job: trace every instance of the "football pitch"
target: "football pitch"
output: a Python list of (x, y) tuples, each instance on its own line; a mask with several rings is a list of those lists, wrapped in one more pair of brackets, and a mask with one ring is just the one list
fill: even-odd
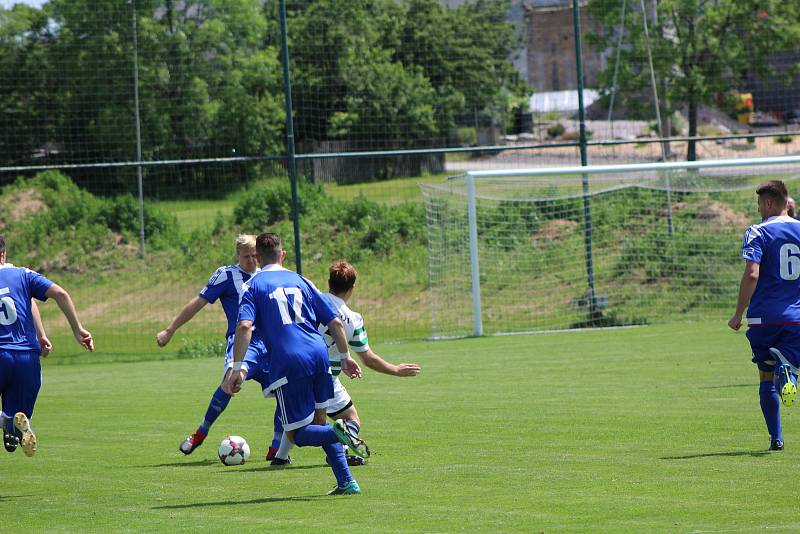
[[(768, 437), (758, 405), (757, 372), (749, 360), (746, 338), (718, 322), (399, 344), (378, 344), (373, 348), (392, 362), (419, 362), (424, 370), (417, 378), (393, 378), (365, 370), (365, 379), (345, 382), (358, 407), (373, 455), (368, 465), (352, 469), (364, 492), (361, 496), (326, 497), (335, 482), (319, 448), (294, 449), (292, 466), (271, 469), (262, 457), (271, 434), (274, 399), (264, 400), (255, 384), (248, 383), (217, 422), (205, 444), (186, 458), (176, 448), (195, 428), (220, 377), (222, 359), (150, 361), (135, 363), (45, 366), (44, 383), (33, 421), (41, 442), (36, 456), (26, 459), (21, 450), (0, 456), (0, 501), (4, 515), (2, 527), (25, 532), (170, 532), (196, 530), (212, 532), (559, 532), (751, 532), (758, 529), (794, 530), (800, 528), (791, 496), (795, 493), (794, 469), (800, 456), (800, 407), (783, 410), (786, 451), (767, 453)], [(247, 465), (225, 468), (216, 457), (216, 444), (230, 433), (244, 435), (253, 450)]]

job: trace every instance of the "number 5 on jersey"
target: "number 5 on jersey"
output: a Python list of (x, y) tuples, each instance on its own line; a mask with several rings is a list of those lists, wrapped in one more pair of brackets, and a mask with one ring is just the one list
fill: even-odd
[[(289, 324), (296, 323), (300, 324), (306, 322), (302, 316), (302, 293), (300, 288), (287, 288), (279, 287), (269, 295), (270, 298), (276, 300), (278, 305), (283, 324)], [(292, 318), (289, 310), (290, 306), (289, 299), (290, 294), (292, 297), (291, 307), (294, 315), (294, 321)]]

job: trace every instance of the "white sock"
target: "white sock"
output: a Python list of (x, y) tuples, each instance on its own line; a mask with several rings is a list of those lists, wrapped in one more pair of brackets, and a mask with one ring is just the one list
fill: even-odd
[(289, 441), (286, 433), (284, 432), (281, 437), (280, 446), (274, 457), (279, 459), (284, 460), (288, 459), (289, 452), (295, 445)]

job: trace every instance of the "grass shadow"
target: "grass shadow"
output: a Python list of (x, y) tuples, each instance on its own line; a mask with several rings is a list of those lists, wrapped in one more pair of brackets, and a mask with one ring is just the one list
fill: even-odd
[(698, 387), (698, 389), (719, 389), (736, 388), (753, 387), (757, 389), (758, 385), (753, 383), (749, 383), (745, 384), (734, 384), (726, 385), (704, 386)]
[(756, 451), (739, 451), (723, 452), (707, 453), (678, 456), (670, 456), (660, 457), (661, 460), (683, 460), (708, 457), (739, 457), (743, 456), (760, 457), (770, 455), (772, 451), (764, 450), (760, 450)]
[(205, 459), (203, 460), (198, 460), (190, 462), (182, 462), (166, 463), (158, 464), (140, 465), (135, 467), (146, 468), (173, 467), (193, 467), (206, 466), (216, 464), (220, 462), (210, 459)]
[(20, 499), (24, 498), (33, 497), (33, 495), (28, 495), (22, 494), (24, 495), (0, 495), (0, 502), (13, 500), (16, 499)]
[(288, 497), (273, 497), (263, 498), (241, 501), (230, 501), (202, 502), (186, 504), (169, 505), (150, 507), (154, 510), (169, 510), (195, 508), (218, 506), (230, 506), (254, 504), (263, 504), (287, 502), (312, 502), (327, 497), (324, 495), (308, 495), (310, 496)]
[(274, 472), (279, 471), (312, 469), (325, 468), (329, 468), (328, 464), (316, 464), (312, 465), (298, 465), (276, 466), (267, 465), (259, 467), (243, 468), (232, 470), (230, 472), (268, 472), (272, 471)]

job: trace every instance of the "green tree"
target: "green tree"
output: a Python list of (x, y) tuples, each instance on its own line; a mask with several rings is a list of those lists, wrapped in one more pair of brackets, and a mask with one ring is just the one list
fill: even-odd
[[(666, 113), (685, 107), (688, 116), (689, 136), (697, 136), (699, 105), (716, 104), (730, 98), (732, 90), (741, 88), (748, 72), (755, 72), (763, 76), (776, 76), (768, 60), (770, 52), (794, 50), (800, 36), (800, 13), (794, 3), (775, 0), (659, 0), (656, 4), (656, 17), (647, 12), (655, 75), (661, 87), (666, 87), (666, 94), (660, 96), (663, 105), (667, 101)], [(617, 96), (631, 113), (646, 112), (642, 95), (649, 93), (650, 82), (640, 3), (633, 0), (590, 0), (589, 13), (607, 31), (591, 36), (590, 42), (601, 51), (616, 49), (617, 33), (621, 27), (621, 3), (627, 2), (624, 39), (620, 58)], [(613, 77), (614, 62), (610, 61), (599, 82), (610, 91)], [(696, 160), (696, 144), (692, 141), (688, 143), (687, 160)]]
[(509, 59), (519, 50), (520, 40), (512, 25), (505, 21), (509, 6), (509, 0), (480, 0), (447, 10), (436, 0), (319, 0), (299, 3), (290, 12), (290, 45), (298, 137), (304, 140), (319, 140), (331, 137), (355, 140), (364, 147), (411, 146), (417, 147), (444, 143), (458, 113), (497, 107), (507, 91), (517, 89), (522, 85)]
[[(173, 0), (136, 0), (140, 110), (144, 160), (280, 154), (283, 150), (284, 109), (277, 43), (266, 41), (269, 28), (260, 0), (200, 0), (186, 3)], [(5, 163), (23, 156), (29, 164), (34, 151), (49, 144), (59, 148), (62, 161), (69, 163), (128, 161), (136, 158), (134, 83), (133, 3), (110, 0), (52, 0), (39, 10), (24, 6), (0, 12), (0, 133), (0, 156)], [(157, 172), (147, 174), (148, 184), (155, 185), (160, 179), (188, 191), (201, 191), (213, 182), (219, 184), (224, 169), (184, 165), (168, 175)], [(80, 184), (110, 192), (134, 188), (130, 173), (104, 171), (101, 182), (95, 169), (71, 172)], [(229, 178), (245, 179), (242, 169), (231, 169)]]
[(53, 43), (54, 37), (44, 12), (22, 4), (17, 4), (10, 10), (0, 7), (0, 103), (0, 161), (10, 165), (32, 163), (37, 150), (45, 148), (46, 142), (53, 139), (54, 124), (48, 120), (53, 104), (51, 94), (52, 86), (48, 84), (48, 76), (51, 71), (49, 49)]

